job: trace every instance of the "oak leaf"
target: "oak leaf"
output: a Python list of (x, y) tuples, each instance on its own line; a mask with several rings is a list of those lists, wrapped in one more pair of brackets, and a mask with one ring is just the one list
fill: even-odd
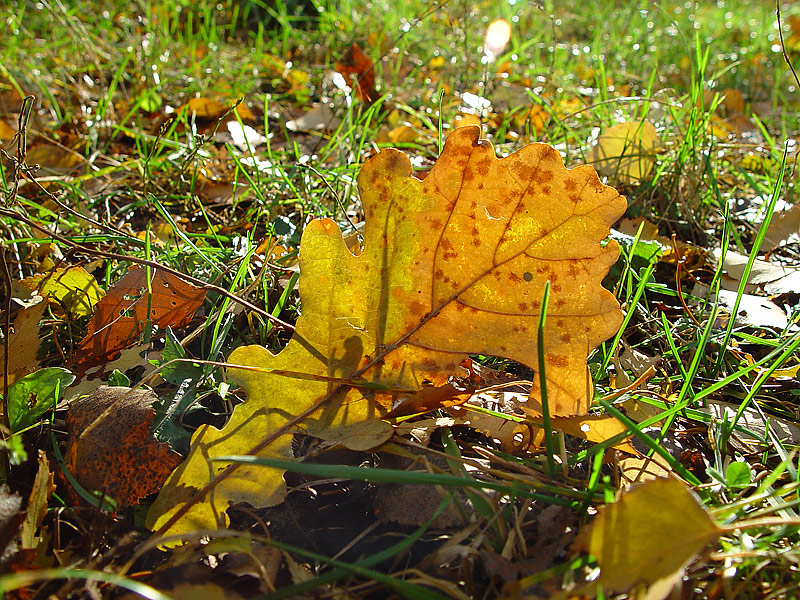
[(73, 356), (72, 362), (85, 372), (88, 368), (106, 363), (118, 356), (121, 350), (134, 345), (148, 320), (163, 330), (168, 326), (179, 328), (186, 325), (205, 298), (205, 291), (176, 277), (168, 272), (156, 269), (152, 270), (149, 294), (146, 271), (133, 265), (126, 275), (115, 283), (98, 303), (93, 316), (89, 323), (87, 333)]
[(75, 479), (87, 489), (100, 491), (115, 499), (121, 505), (135, 505), (142, 498), (159, 490), (169, 474), (180, 462), (180, 456), (172, 451), (168, 444), (157, 442), (153, 435), (152, 425), (155, 414), (153, 406), (158, 397), (150, 390), (138, 390), (120, 386), (116, 387), (100, 386), (92, 394), (71, 403), (66, 420), (69, 435), (64, 460)]
[[(411, 176), (410, 160), (398, 150), (384, 150), (364, 165), (358, 180), (366, 221), (363, 250), (356, 256), (347, 249), (337, 224), (325, 218), (311, 222), (303, 234), (300, 252), (300, 294), (303, 308), (292, 340), (277, 356), (260, 346), (241, 347), (231, 354), (229, 375), (247, 390), (249, 400), (235, 409), (229, 423), (221, 430), (208, 426), (194, 433), (189, 459), (173, 474), (149, 514), (148, 525), (159, 528), (226, 465), (208, 460), (216, 456), (251, 453), (259, 441), (305, 411), (322, 406), (300, 425), (318, 437), (343, 440), (351, 447), (369, 448), (391, 432), (378, 418), (394, 408), (396, 402), (430, 386), (446, 386), (469, 353), (503, 356), (534, 368), (538, 366), (537, 326), (545, 282), (552, 283), (545, 338), (549, 406), (555, 417), (587, 413), (591, 383), (586, 363), (587, 353), (616, 332), (623, 318), (616, 299), (599, 284), (618, 254), (616, 243), (600, 244), (627, 205), (615, 189), (602, 185), (591, 166), (566, 170), (558, 152), (545, 144), (534, 144), (500, 160), (489, 143), (479, 140), (478, 126), (453, 131), (441, 155), (423, 182)], [(192, 506), (171, 531), (225, 526), (227, 502), (248, 502), (259, 507), (283, 501), (284, 487), (282, 472), (252, 465), (242, 465), (212, 489), (212, 500)], [(282, 435), (257, 453), (262, 456), (291, 457), (290, 435)], [(529, 409), (542, 410), (536, 384), (528, 402)], [(372, 436), (367, 443), (359, 440), (365, 426)]]

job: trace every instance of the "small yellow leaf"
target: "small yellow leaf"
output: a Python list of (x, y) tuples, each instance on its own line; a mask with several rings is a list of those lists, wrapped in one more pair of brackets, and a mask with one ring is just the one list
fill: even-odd
[(446, 62), (443, 56), (438, 55), (433, 57), (429, 62), (429, 69), (439, 69), (444, 66)]
[(654, 127), (649, 121), (631, 121), (613, 126), (602, 133), (590, 153), (590, 161), (599, 173), (621, 183), (634, 183), (647, 179), (651, 173), (655, 164), (658, 141), (658, 137)]
[(30, 289), (39, 289), (40, 294), (49, 296), (51, 301), (66, 309), (74, 318), (87, 317), (93, 314), (95, 306), (105, 294), (98, 285), (94, 277), (81, 267), (58, 268), (51, 272), (35, 275), (24, 279), (21, 283)]
[(660, 478), (634, 486), (627, 492), (622, 494), (617, 502), (603, 507), (589, 529), (581, 538), (580, 546), (596, 558), (601, 570), (600, 576), (596, 583), (603, 586), (605, 590), (626, 591), (638, 585), (650, 586), (678, 574), (707, 545), (720, 535), (720, 530), (709, 513), (686, 486), (677, 479)]

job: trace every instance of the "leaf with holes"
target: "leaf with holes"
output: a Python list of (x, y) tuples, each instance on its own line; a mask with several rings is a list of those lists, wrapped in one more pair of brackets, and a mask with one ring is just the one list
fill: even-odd
[[(325, 218), (311, 222), (303, 234), (300, 255), (302, 313), (291, 341), (277, 356), (260, 346), (240, 347), (230, 355), (230, 375), (246, 389), (249, 400), (236, 408), (223, 430), (208, 426), (197, 429), (187, 461), (173, 474), (151, 510), (148, 523), (159, 528), (226, 467), (224, 463), (208, 461), (215, 456), (249, 454), (291, 457), (290, 435), (259, 443), (297, 416), (309, 413), (299, 426), (307, 432), (357, 448), (371, 448), (392, 432), (379, 418), (421, 391), (449, 385), (468, 354), (497, 355), (538, 369), (537, 327), (545, 282), (551, 282), (551, 292), (544, 338), (549, 405), (554, 416), (586, 414), (592, 386), (585, 360), (591, 350), (616, 332), (623, 318), (616, 299), (599, 284), (618, 254), (616, 243), (601, 244), (627, 204), (615, 190), (602, 184), (590, 166), (566, 170), (558, 152), (545, 144), (534, 144), (500, 160), (489, 143), (479, 140), (478, 126), (453, 131), (440, 157), (423, 182), (412, 177), (410, 160), (398, 150), (384, 150), (363, 167), (358, 182), (366, 220), (363, 249), (355, 255), (348, 250), (336, 223)], [(214, 488), (212, 500), (192, 506), (171, 531), (224, 526), (229, 501), (263, 506), (282, 501), (285, 492), (281, 471), (241, 465)], [(533, 411), (543, 409), (536, 384), (527, 405)]]
[(163, 329), (169, 326), (179, 328), (187, 325), (194, 313), (201, 305), (205, 297), (205, 291), (181, 280), (169, 273), (156, 269), (152, 270), (149, 293), (146, 271), (134, 265), (124, 277), (117, 281), (108, 291), (107, 295), (98, 302), (95, 312), (89, 323), (87, 333), (71, 360), (77, 368), (85, 372), (88, 368), (106, 363), (120, 355), (120, 351), (135, 344), (147, 321)]

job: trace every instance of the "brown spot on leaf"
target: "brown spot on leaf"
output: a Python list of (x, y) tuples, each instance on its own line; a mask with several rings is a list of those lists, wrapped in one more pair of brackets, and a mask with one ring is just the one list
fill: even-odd
[(413, 315), (418, 316), (423, 315), (426, 311), (426, 307), (422, 303), (417, 300), (413, 300), (409, 305), (409, 310)]
[(568, 361), (566, 357), (562, 355), (550, 354), (546, 354), (545, 358), (546, 362), (552, 365), (557, 367), (564, 368), (568, 365)]

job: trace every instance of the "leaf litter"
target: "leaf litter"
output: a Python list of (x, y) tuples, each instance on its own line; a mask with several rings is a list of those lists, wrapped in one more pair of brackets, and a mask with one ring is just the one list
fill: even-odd
[[(391, 455), (418, 443), (418, 456), (437, 455), (422, 471), (416, 462), (407, 475), (453, 476), (481, 485), (509, 484), (495, 495), (492, 489), (453, 495), (456, 517), (433, 539), (417, 541), (374, 574), (316, 583), (328, 595), (380, 595), (387, 588), (424, 578), (425, 585), (410, 593), (429, 592), (432, 587), (456, 597), (519, 597), (534, 590), (541, 598), (564, 592), (561, 584), (589, 568), (571, 569), (565, 578), (543, 579), (554, 564), (564, 569), (568, 543), (594, 512), (594, 506), (611, 503), (611, 489), (622, 489), (626, 481), (686, 472), (707, 484), (696, 488), (709, 506), (730, 504), (751, 511), (775, 511), (791, 520), (793, 510), (784, 483), (795, 476), (781, 443), (791, 445), (796, 436), (792, 407), (797, 394), (795, 356), (765, 360), (792, 337), (795, 290), (785, 275), (793, 269), (795, 214), (776, 215), (762, 250), (766, 266), (755, 262), (755, 277), (764, 279), (746, 291), (772, 297), (744, 295), (732, 320), (713, 311), (727, 293), (697, 300), (721, 272), (723, 284), (738, 289), (734, 267), (720, 269), (701, 248), (726, 225), (714, 211), (744, 190), (769, 187), (779, 170), (780, 155), (771, 136), (787, 128), (767, 122), (778, 114), (774, 101), (769, 113), (755, 92), (725, 77), (765, 58), (754, 52), (706, 83), (694, 72), (691, 102), (657, 86), (665, 83), (685, 91), (686, 82), (679, 81), (691, 64), (661, 71), (654, 91), (662, 97), (654, 101), (638, 82), (622, 72), (603, 72), (594, 60), (595, 45), (567, 48), (572, 72), (564, 80), (535, 77), (519, 63), (522, 27), (515, 18), (503, 28), (502, 47), (487, 35), (483, 52), (481, 85), (472, 85), (470, 65), (441, 48), (432, 59), (417, 60), (413, 46), (393, 46), (385, 31), (350, 38), (323, 59), (327, 66), (339, 61), (335, 75), (329, 66), (309, 74), (300, 68), (304, 52), (316, 57), (320, 47), (298, 47), (280, 55), (258, 54), (254, 70), (265, 99), (248, 97), (232, 111), (240, 95), (237, 79), (222, 69), (200, 75), (199, 64), (218, 51), (216, 43), (199, 42), (190, 53), (196, 80), (227, 79), (218, 93), (212, 82), (171, 96), (170, 78), (154, 89), (140, 89), (132, 73), (106, 78), (101, 64), (68, 76), (35, 105), (29, 126), (36, 130), (27, 163), (39, 162), (41, 170), (25, 172), (20, 194), (26, 213), (63, 238), (39, 242), (10, 216), (9, 244), (14, 254), (13, 275), (47, 274), (86, 266), (86, 245), (62, 252), (64, 243), (78, 242), (99, 249), (94, 237), (75, 235), (73, 215), (114, 225), (101, 230), (120, 246), (117, 259), (94, 261), (83, 282), (97, 290), (111, 286), (127, 251), (139, 254), (144, 244), (175, 269), (207, 278), (184, 243), (191, 239), (192, 252), (218, 252), (230, 260), (229, 270), (219, 269), (235, 301), (235, 293), (265, 302), (273, 316), (282, 318), (315, 306), (309, 290), (335, 290), (328, 317), (368, 332), (356, 336), (361, 346), (330, 343), (333, 352), (298, 353), (290, 369), (280, 355), (262, 354), (254, 366), (259, 372), (243, 373), (216, 363), (235, 348), (254, 343), (283, 351), (302, 341), (319, 352), (318, 326), (301, 316), (294, 339), (271, 326), (265, 312), (222, 304), (216, 295), (187, 290), (185, 313), (158, 319), (137, 302), (144, 298), (161, 308), (159, 276), (147, 282), (143, 276), (109, 288), (129, 305), (101, 308), (78, 282), (49, 290), (49, 306), (20, 313), (10, 335), (9, 380), (69, 365), (79, 376), (92, 359), (89, 337), (99, 338), (107, 329), (115, 334), (93, 349), (110, 354), (84, 370), (89, 376), (127, 385), (128, 378), (151, 386), (159, 398), (156, 418), (143, 411), (142, 448), (161, 448), (150, 430), (159, 438), (184, 443), (191, 430), (225, 429), (230, 412), (247, 414), (254, 401), (257, 410), (276, 411), (272, 399), (297, 384), (298, 375), (315, 378), (326, 406), (301, 418), (302, 410), (290, 405), (282, 422), (293, 423), (290, 449), (282, 457), (333, 468), (338, 464), (392, 467)], [(359, 281), (361, 264), (375, 263), (376, 232), (402, 232), (403, 223), (392, 210), (368, 216), (366, 229), (354, 197), (353, 177), (359, 163), (387, 143), (410, 148), (418, 175), (423, 180), (442, 132), (450, 124), (476, 123), (504, 154), (534, 139), (554, 144), (571, 165), (573, 151), (591, 138), (587, 128), (600, 125), (596, 146), (582, 149), (600, 171), (601, 182), (617, 186), (631, 199), (627, 216), (652, 221), (641, 231), (634, 225), (628, 237), (612, 232), (623, 253), (603, 282), (622, 303), (627, 329), (593, 354), (588, 343), (579, 360), (588, 355), (592, 378), (582, 374), (588, 401), (578, 400), (569, 417), (542, 414), (537, 362), (474, 346), (455, 349), (447, 368), (416, 367), (420, 353), (403, 346), (445, 340), (474, 326), (476, 338), (484, 328), (480, 321), (451, 319), (439, 330), (429, 325), (463, 296), (455, 290), (440, 312), (434, 301), (427, 308), (434, 317), (416, 318), (419, 334), (398, 345), (409, 324), (401, 318), (395, 330), (355, 309), (364, 297), (374, 316), (408, 313), (409, 302), (393, 313), (394, 295), (375, 310), (374, 291), (388, 288), (383, 282), (338, 301), (345, 287), (304, 280), (311, 250), (301, 249), (301, 307), (293, 292), (296, 276), (279, 270), (286, 262), (263, 250), (277, 245), (291, 251), (312, 215), (330, 215), (340, 230), (365, 232), (367, 239), (362, 250), (358, 233), (347, 235), (352, 258), (337, 248), (329, 262), (340, 267), (335, 283)], [(153, 551), (136, 565), (147, 571), (160, 560), (152, 575), (137, 575), (173, 595), (250, 596), (306, 584), (337, 571), (301, 553), (310, 546), (351, 566), (373, 553), (377, 558), (398, 532), (398, 520), (377, 518), (376, 484), (321, 471), (322, 475), (283, 474), (291, 501), (260, 510), (245, 503), (219, 504), (234, 529), (195, 544), (190, 530), (168, 558), (155, 559)], [(63, 407), (58, 404), (63, 380), (39, 399), (14, 393), (13, 409), (24, 418), (24, 432), (16, 432), (2, 442), (14, 474), (24, 481), (31, 523), (24, 534), (32, 554), (20, 555), (15, 567), (28, 572), (58, 560), (122, 571), (132, 511), (85, 509), (59, 490), (58, 496), (49, 497), (52, 473), (60, 468), (38, 452), (38, 461), (21, 459), (52, 425), (56, 438), (63, 439)], [(719, 581), (759, 581), (780, 558), (750, 573), (747, 560), (735, 554), (753, 540), (763, 548), (763, 537), (731, 536), (710, 562), (703, 556), (689, 573), (675, 568), (667, 581), (687, 574), (683, 595), (689, 588), (719, 595)], [(657, 598), (667, 592), (658, 580), (660, 549), (631, 543), (629, 580), (620, 580), (606, 547), (594, 545), (601, 580), (608, 587)], [(13, 69), (0, 81), (0, 139), (11, 140), (23, 105), (21, 90), (43, 88), (48, 73), (33, 87)], [(422, 487), (429, 492), (426, 512), (402, 509), (418, 498), (411, 492), (384, 495), (400, 517), (409, 517), (406, 528), (424, 527), (437, 499), (448, 498), (447, 486)], [(632, 509), (640, 487), (619, 494), (620, 523), (630, 518), (645, 530), (656, 525)], [(489, 381), (457, 360), (466, 355), (509, 371), (507, 379)], [(459, 243), (469, 239), (469, 219), (455, 210), (447, 220), (446, 237)], [(544, 369), (555, 400), (565, 384), (576, 398), (579, 378)], [(541, 448), (547, 429), (566, 433), (556, 440), (555, 470), (546, 463), (549, 453)], [(607, 415), (589, 400), (609, 401), (642, 430)], [(379, 133), (366, 131), (356, 152), (343, 142), (373, 118)], [(737, 247), (745, 256), (756, 221), (733, 233)], [(466, 23), (437, 14), (424, 25), (460, 30)], [(552, 281), (545, 328), (559, 328), (553, 318), (558, 282)], [(284, 384), (264, 387), (271, 396), (258, 399), (252, 382), (274, 377)], [(96, 466), (90, 449), (84, 459), (98, 471), (124, 471), (137, 463), (131, 458), (122, 466)], [(558, 490), (542, 502), (523, 495), (555, 482)], [(761, 317), (755, 310), (771, 301), (782, 313), (781, 321)], [(302, 125), (283, 128), (289, 117), (305, 114), (312, 101), (319, 107)], [(58, 597), (79, 594), (77, 582), (48, 587)], [(107, 81), (125, 91), (110, 104), (102, 97)], [(714, 136), (716, 154), (696, 150), (704, 146), (693, 134)], [(52, 212), (67, 198), (80, 212), (57, 217)], [(336, 226), (315, 238), (315, 251), (337, 237)], [(279, 471), (253, 468), (254, 476), (278, 484)], [(690, 513), (695, 509), (675, 488), (669, 499)], [(708, 339), (685, 324), (692, 319), (701, 327), (708, 319)], [(84, 593), (104, 596), (110, 590), (89, 582)], [(507, 324), (492, 322), (490, 339), (502, 337)], [(647, 437), (668, 453), (648, 457)], [(476, 236), (486, 246), (502, 244), (490, 232)], [(458, 260), (468, 254), (455, 251), (456, 273), (474, 266)], [(267, 534), (259, 543), (224, 535)], [(87, 482), (98, 495), (117, 484)], [(173, 23), (160, 7), (151, 22)], [(663, 480), (654, 481), (647, 494), (656, 499)], [(381, 265), (391, 264), (397, 254), (386, 248)], [(613, 555), (620, 530), (606, 536)], [(369, 361), (400, 357), (391, 368)], [(183, 59), (178, 47), (161, 62)], [(613, 509), (595, 519), (599, 531)], [(57, 538), (50, 538), (51, 524), (60, 523)], [(57, 132), (51, 122), (69, 114)], [(411, 97), (404, 86), (422, 85)], [(296, 546), (278, 551), (282, 539)], [(502, 292), (497, 312), (507, 310)], [(401, 562), (420, 571), (397, 570)], [(388, 285), (399, 281), (389, 268)], [(297, 523), (294, 538), (285, 523)], [(658, 500), (640, 502), (653, 510)], [(726, 387), (714, 387), (727, 374)], [(679, 552), (688, 561), (696, 552)]]

